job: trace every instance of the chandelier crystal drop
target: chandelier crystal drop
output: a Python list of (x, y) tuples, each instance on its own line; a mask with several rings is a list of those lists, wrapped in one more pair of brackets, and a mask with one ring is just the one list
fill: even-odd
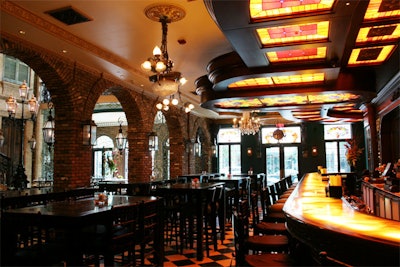
[(240, 129), (242, 135), (254, 135), (259, 132), (260, 125), (260, 119), (255, 117), (251, 115), (249, 111), (244, 111), (242, 117), (238, 122), (238, 119), (236, 118), (233, 119), (233, 127), (235, 128), (239, 128), (239, 131)]

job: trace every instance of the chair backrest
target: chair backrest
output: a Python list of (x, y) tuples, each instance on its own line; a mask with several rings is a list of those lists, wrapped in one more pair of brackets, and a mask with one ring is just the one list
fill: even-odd
[(251, 201), (251, 210), (252, 222), (253, 228), (254, 230), (254, 226), (260, 222), (259, 210), (258, 201), (258, 194), (256, 193), (251, 193), (250, 199)]
[(113, 225), (112, 223), (111, 244), (110, 244), (112, 250), (116, 252), (123, 251), (128, 247), (133, 247), (135, 243), (136, 233), (138, 225), (138, 215), (139, 205), (134, 205), (130, 206), (113, 206), (111, 213)]
[(268, 186), (268, 190), (270, 195), (271, 201), (271, 203), (275, 203), (278, 199), (279, 198), (277, 193), (275, 189), (275, 185), (273, 184)]
[(130, 183), (127, 192), (127, 194), (133, 196), (150, 196), (151, 194), (151, 183), (143, 182), (145, 183)]
[(268, 211), (269, 206), (271, 206), (271, 200), (268, 188), (263, 188), (261, 191), (260, 198), (261, 206), (262, 210), (263, 218), (267, 217)]
[(246, 241), (249, 235), (249, 223), (246, 209), (247, 210), (249, 205), (248, 200), (241, 200), (237, 208), (233, 212), (233, 223), (234, 241), (236, 260), (236, 265), (241, 267), (244, 263), (245, 254), (246, 254), (248, 250), (246, 246)]

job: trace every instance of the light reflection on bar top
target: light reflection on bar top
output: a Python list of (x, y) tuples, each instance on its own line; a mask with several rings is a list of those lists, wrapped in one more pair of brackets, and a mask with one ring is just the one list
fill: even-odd
[(344, 200), (330, 197), (326, 197), (325, 189), (327, 182), (322, 181), (321, 176), (317, 173), (305, 174), (305, 176), (291, 195), (286, 202), (284, 208), (284, 212), (290, 216), (311, 225), (359, 237), (396, 245), (400, 246), (400, 222), (381, 218), (356, 211), (347, 204)]

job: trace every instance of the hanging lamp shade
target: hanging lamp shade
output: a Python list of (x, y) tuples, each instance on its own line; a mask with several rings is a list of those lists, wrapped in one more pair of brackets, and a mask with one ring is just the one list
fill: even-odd
[(123, 133), (122, 128), (122, 124), (120, 123), (119, 131), (115, 138), (116, 143), (117, 147), (120, 152), (126, 148), (126, 144), (127, 140), (126, 136)]
[(44, 125), (43, 129), (42, 127), (43, 134), (43, 138), (45, 143), (46, 143), (50, 146), (54, 144), (55, 140), (55, 122), (50, 112), (50, 116), (49, 114), (48, 119)]

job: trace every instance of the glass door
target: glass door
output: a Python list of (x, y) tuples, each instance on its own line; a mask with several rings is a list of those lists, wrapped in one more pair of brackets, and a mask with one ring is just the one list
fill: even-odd
[(286, 146), (288, 147), (284, 147), (284, 177), (291, 175), (292, 176), (292, 180), (296, 180), (298, 177), (298, 172), (299, 174), (298, 168), (299, 164), (298, 163), (298, 147), (296, 146)]
[(280, 151), (279, 147), (267, 147), (266, 150), (266, 172), (267, 180), (268, 184), (273, 183), (274, 183), (280, 180)]
[(274, 183), (278, 181), (285, 176), (292, 175), (292, 179), (296, 179), (298, 175), (298, 146), (274, 146), (272, 147), (266, 147), (266, 167), (267, 183), (269, 184)]
[(241, 172), (241, 153), (240, 148), (241, 150), (240, 144), (235, 145), (231, 144), (226, 144), (222, 145), (220, 144), (218, 148), (218, 150), (219, 156), (218, 154), (219, 162), (219, 171), (220, 173), (231, 174), (240, 174)]

